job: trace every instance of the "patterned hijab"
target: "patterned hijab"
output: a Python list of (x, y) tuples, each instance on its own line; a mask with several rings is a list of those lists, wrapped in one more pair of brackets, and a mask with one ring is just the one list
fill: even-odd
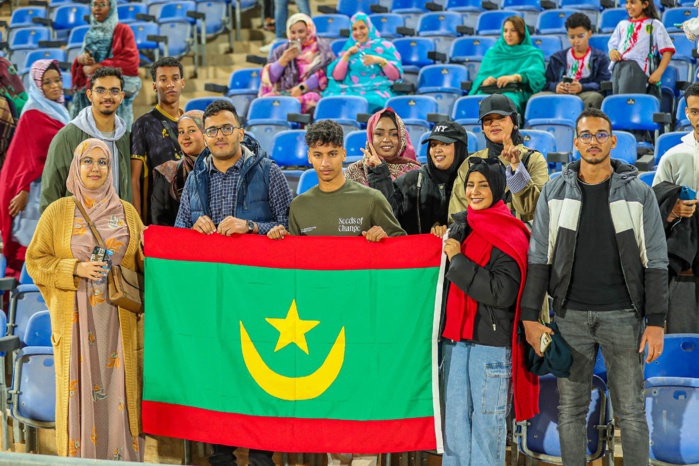
[(54, 120), (67, 124), (71, 121), (68, 111), (64, 105), (64, 96), (62, 92), (57, 101), (53, 101), (47, 98), (43, 91), (43, 76), (50, 68), (60, 73), (57, 60), (42, 59), (35, 62), (31, 67), (30, 73), (32, 78), (29, 84), (29, 98), (22, 111), (23, 113), (29, 110), (37, 110), (47, 115)]
[[(113, 158), (108, 146), (100, 140), (91, 138), (79, 144), (74, 153), (66, 183), (67, 190), (74, 195), (82, 205), (104, 241), (107, 248), (116, 251), (123, 251), (123, 247), (128, 244), (129, 236), (129, 231), (126, 225), (124, 208), (114, 188), (112, 180), (113, 175), (112, 168)], [(90, 189), (86, 187), (80, 176), (80, 167), (82, 159), (93, 149), (99, 149), (108, 160), (109, 166), (107, 176), (104, 183), (98, 189)], [(74, 257), (80, 260), (89, 260), (92, 250), (98, 244), (76, 205), (71, 247)]]
[[(187, 178), (189, 174), (194, 167), (195, 162), (193, 157), (186, 155), (179, 160), (171, 160), (164, 163), (154, 169), (163, 176), (170, 184), (170, 194), (173, 199), (179, 201)], [(200, 110), (191, 110), (180, 116), (178, 123), (185, 119), (189, 119), (193, 121), (200, 131), (203, 131), (203, 118), (204, 112)]]
[(272, 83), (269, 74), (269, 69), (272, 64), (277, 62), (288, 48), (289, 43), (280, 46), (275, 49), (270, 60), (263, 70), (261, 76), (261, 86), (260, 95), (268, 93), (276, 86), (281, 90), (286, 91), (305, 81), (317, 71), (325, 69), (335, 58), (331, 48), (327, 41), (317, 37), (315, 25), (310, 17), (301, 13), (296, 13), (289, 18), (286, 25), (287, 37), (291, 37), (291, 27), (299, 22), (305, 22), (307, 29), (306, 40), (302, 45), (301, 53), (285, 67), (281, 77), (277, 83)]
[(112, 44), (114, 32), (118, 22), (117, 0), (109, 0), (110, 10), (104, 21), (98, 22), (91, 13), (90, 18), (91, 27), (86, 34), (83, 47), (83, 52), (89, 50), (97, 64), (110, 57), (112, 53)]
[(412, 164), (421, 165), (417, 162), (415, 150), (411, 142), (409, 134), (402, 119), (397, 115), (393, 109), (389, 107), (376, 112), (369, 120), (367, 124), (367, 149), (369, 148), (369, 144), (373, 139), (374, 131), (380, 120), (384, 116), (388, 116), (395, 122), (398, 129), (401, 145), (396, 155), (390, 158), (383, 159), (390, 164)]

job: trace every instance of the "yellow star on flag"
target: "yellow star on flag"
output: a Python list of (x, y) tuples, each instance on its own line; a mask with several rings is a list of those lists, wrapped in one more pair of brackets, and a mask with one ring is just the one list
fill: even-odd
[(305, 336), (306, 333), (319, 324), (319, 321), (307, 320), (300, 320), (295, 300), (294, 299), (285, 319), (273, 318), (266, 318), (265, 320), (281, 333), (280, 334), (275, 350), (276, 352), (291, 343), (295, 343), (299, 348), (307, 354), (309, 354), (308, 348)]

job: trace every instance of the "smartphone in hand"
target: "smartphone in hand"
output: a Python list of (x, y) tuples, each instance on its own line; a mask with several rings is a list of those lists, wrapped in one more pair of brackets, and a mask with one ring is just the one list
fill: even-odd
[(692, 201), (697, 199), (697, 195), (696, 191), (695, 191), (690, 188), (686, 186), (682, 186), (680, 192), (680, 194), (679, 199), (685, 201)]
[(544, 332), (541, 336), (540, 343), (540, 352), (543, 354), (549, 346), (551, 344), (552, 340), (549, 334)]

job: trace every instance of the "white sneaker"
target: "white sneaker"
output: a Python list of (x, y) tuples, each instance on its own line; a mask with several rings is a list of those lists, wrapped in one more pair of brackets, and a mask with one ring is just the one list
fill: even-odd
[(270, 52), (272, 47), (274, 43), (274, 41), (268, 44), (264, 45), (265, 46), (260, 47), (259, 51), (266, 54)]

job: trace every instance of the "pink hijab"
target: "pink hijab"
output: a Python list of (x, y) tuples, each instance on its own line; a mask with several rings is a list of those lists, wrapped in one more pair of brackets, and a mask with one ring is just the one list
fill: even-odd
[[(125, 219), (124, 208), (113, 186), (112, 155), (108, 147), (103, 141), (92, 138), (81, 142), (75, 150), (66, 184), (68, 191), (74, 195), (82, 205), (99, 232), (108, 249), (119, 250), (128, 243), (129, 233)], [(109, 164), (108, 172), (104, 183), (98, 189), (90, 189), (86, 187), (80, 176), (80, 168), (82, 159), (93, 149), (99, 149), (107, 159)], [(71, 247), (75, 258), (82, 260), (89, 260), (93, 248), (98, 244), (76, 205)]]
[(381, 118), (388, 112), (392, 113), (395, 119), (401, 142), (401, 146), (397, 154), (390, 158), (383, 158), (388, 164), (410, 164), (421, 165), (417, 161), (415, 150), (411, 142), (410, 138), (403, 121), (392, 108), (388, 107), (377, 112), (370, 118), (367, 124), (367, 150), (369, 142), (373, 141), (373, 133)]

